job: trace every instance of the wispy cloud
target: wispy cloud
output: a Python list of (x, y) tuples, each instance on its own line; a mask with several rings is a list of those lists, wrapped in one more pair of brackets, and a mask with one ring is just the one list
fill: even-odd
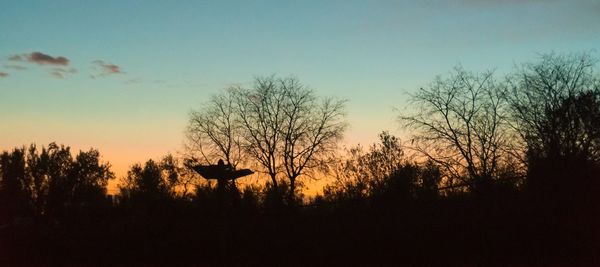
[(8, 69), (21, 70), (25, 70), (28, 68), (19, 65), (11, 64), (4, 64), (4, 67)]
[(541, 3), (549, 3), (560, 2), (557, 0), (506, 0), (502, 1), (494, 0), (463, 0), (461, 1), (456, 1), (459, 3), (463, 3), (468, 5), (491, 6), (501, 6), (519, 4)]
[(137, 84), (142, 82), (143, 81), (142, 78), (138, 77), (137, 78), (131, 79), (128, 80), (123, 83), (127, 84)]
[(102, 60), (96, 60), (91, 63), (94, 64), (96, 68), (99, 72), (99, 74), (95, 75), (91, 75), (92, 78), (95, 78), (99, 76), (105, 76), (115, 74), (124, 74), (124, 73), (120, 66), (119, 66), (115, 64), (106, 62)]
[[(8, 60), (16, 64), (2, 64), (6, 69), (21, 70), (25, 70), (28, 68), (21, 65), (24, 63), (32, 63), (38, 65), (53, 67), (48, 70), (48, 72), (51, 76), (62, 79), (78, 72), (77, 69), (69, 67), (71, 62), (66, 56), (54, 56), (36, 51), (36, 52), (17, 54), (12, 55), (8, 57)], [(93, 68), (93, 73), (89, 76), (92, 78), (102, 77), (115, 74), (125, 74), (125, 73), (120, 66), (103, 60), (92, 60)], [(129, 83), (134, 83), (139, 82), (138, 80), (133, 80)], [(9, 76), (7, 72), (3, 77)]]
[(0, 78), (4, 78), (9, 76), (9, 74), (4, 72), (0, 72)]
[(27, 54), (19, 54), (10, 56), (8, 60), (20, 62), (24, 62), (24, 61), (41, 65), (58, 65), (67, 66), (70, 61), (66, 57), (60, 56), (52, 56), (39, 52), (34, 52)]
[(68, 69), (62, 68), (53, 68), (50, 72), (51, 75), (57, 78), (66, 78), (69, 74), (73, 74), (77, 72), (77, 70), (73, 68)]

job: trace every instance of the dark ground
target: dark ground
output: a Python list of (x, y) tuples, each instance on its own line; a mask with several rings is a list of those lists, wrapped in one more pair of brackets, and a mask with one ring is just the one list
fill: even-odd
[(36, 222), (31, 225), (9, 225), (0, 230), (1, 266), (177, 266), (181, 265), (198, 266), (332, 266), (575, 266), (600, 266), (598, 214), (586, 208), (574, 209), (567, 205), (545, 205), (542, 209), (529, 199), (517, 195), (502, 201), (459, 197), (389, 206), (370, 202), (326, 204), (283, 210), (276, 212), (233, 210), (223, 213), (217, 213), (189, 204), (173, 203), (150, 208), (146, 213), (133, 214), (123, 207), (114, 207), (94, 214), (71, 216), (59, 222)]

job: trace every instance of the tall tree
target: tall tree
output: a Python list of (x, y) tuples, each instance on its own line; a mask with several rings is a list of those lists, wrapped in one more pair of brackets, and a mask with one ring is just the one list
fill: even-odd
[[(598, 74), (593, 70), (597, 60), (586, 54), (561, 55), (553, 54), (544, 54), (539, 62), (525, 64), (509, 79), (510, 83), (506, 96), (510, 103), (514, 125), (529, 152), (543, 157), (567, 153), (568, 147), (584, 149), (589, 149), (592, 139), (588, 138), (585, 131), (594, 128), (584, 127), (593, 113), (595, 97), (600, 91), (600, 80)], [(577, 107), (580, 103), (590, 110), (585, 111)], [(579, 153), (583, 151), (572, 151), (572, 153)], [(571, 124), (568, 128), (566, 124)]]
[[(344, 116), (344, 101), (328, 98), (321, 98), (293, 77), (281, 78), (270, 76), (256, 78), (251, 88), (236, 87), (230, 88), (222, 94), (212, 97), (205, 107), (192, 113), (188, 130), (188, 137), (199, 149), (201, 155), (207, 159), (221, 156), (234, 166), (238, 159), (247, 159), (255, 161), (256, 166), (269, 176), (273, 188), (278, 189), (278, 176), (282, 174), (288, 179), (291, 188), (290, 199), (294, 197), (297, 178), (320, 165), (327, 154), (334, 151), (346, 127)], [(205, 151), (216, 151), (212, 157)]]
[(507, 113), (507, 104), (502, 94), (501, 85), (495, 81), (491, 72), (484, 73), (479, 75), (470, 73), (457, 66), (450, 77), (443, 79), (439, 77), (428, 87), (420, 89), (416, 94), (411, 96), (414, 112), (408, 115), (401, 115), (400, 119), (411, 129), (415, 131), (412, 142), (415, 149), (442, 166), (451, 184), (458, 180), (460, 184), (468, 185), (471, 190), (486, 190), (493, 180), (500, 178), (500, 171), (504, 165), (510, 163), (510, 154), (506, 148), (510, 148), (510, 132), (506, 121)]
[(336, 152), (337, 146), (342, 137), (347, 125), (344, 119), (345, 113), (344, 107), (345, 101), (331, 98), (319, 99), (315, 96), (314, 92), (304, 86), (297, 80), (292, 78), (278, 80), (285, 96), (283, 113), (284, 117), (281, 133), (283, 140), (282, 156), (284, 169), (290, 185), (290, 201), (292, 201), (296, 190), (296, 179), (307, 172), (315, 169), (325, 163), (329, 153)]
[(252, 89), (236, 88), (236, 97), (237, 111), (243, 128), (244, 146), (245, 151), (261, 166), (270, 178), (275, 189), (278, 186), (277, 175), (281, 170), (281, 145), (283, 141), (282, 130), (284, 123), (284, 118), (285, 93), (278, 80), (272, 76), (262, 78), (260, 77), (256, 78)]
[(555, 197), (569, 188), (581, 195), (586, 190), (597, 187), (600, 183), (596, 178), (591, 177), (600, 162), (600, 89), (600, 75), (594, 71), (594, 67), (597, 61), (588, 54), (574, 54), (568, 55), (544, 54), (539, 62), (524, 64), (510, 78), (506, 95), (511, 105), (512, 121), (520, 136), (529, 173), (527, 183), (529, 189)]

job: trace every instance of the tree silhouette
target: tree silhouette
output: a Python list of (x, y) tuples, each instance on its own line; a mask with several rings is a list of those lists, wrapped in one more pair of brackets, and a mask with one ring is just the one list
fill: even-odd
[(114, 174), (110, 170), (110, 165), (99, 163), (100, 153), (96, 150), (90, 150), (86, 152), (80, 151), (77, 156), (76, 156), (72, 166), (70, 175), (74, 178), (74, 184), (72, 190), (72, 198), (74, 202), (96, 202), (100, 199), (104, 198), (106, 194), (106, 189), (109, 180), (114, 178)]
[(278, 174), (284, 173), (290, 186), (288, 203), (294, 202), (296, 190), (297, 178), (314, 170), (321, 166), (328, 154), (334, 152), (346, 126), (344, 118), (344, 101), (328, 98), (323, 99), (316, 96), (314, 92), (303, 85), (295, 78), (278, 78), (271, 76), (256, 78), (252, 88), (234, 87), (219, 95), (215, 96), (201, 109), (192, 113), (188, 130), (188, 138), (206, 162), (213, 162), (218, 158), (223, 158), (227, 164), (234, 166), (245, 158), (253, 160), (270, 178), (273, 186), (268, 187), (276, 191), (280, 190)]
[(29, 182), (26, 175), (25, 152), (25, 148), (16, 148), (11, 153), (4, 151), (0, 156), (0, 172), (1, 176), (0, 185), (0, 195), (2, 218), (5, 219), (10, 219), (19, 216), (28, 215), (30, 208), (28, 204), (29, 200), (28, 184)]
[(249, 89), (239, 88), (235, 88), (235, 94), (239, 117), (244, 129), (244, 149), (265, 171), (270, 178), (274, 188), (278, 187), (277, 175), (281, 170), (281, 145), (283, 136), (281, 131), (284, 123), (284, 104), (285, 95), (277, 80), (273, 77), (255, 78), (253, 89)]
[(433, 161), (427, 161), (424, 167), (412, 162), (405, 155), (398, 138), (386, 132), (382, 132), (379, 136), (381, 143), (373, 144), (366, 153), (360, 146), (350, 149), (348, 158), (340, 164), (336, 174), (336, 179), (335, 183), (324, 188), (324, 199), (335, 202), (364, 200), (368, 198), (374, 198), (385, 203), (395, 203), (416, 198), (429, 199), (435, 198), (438, 194), (438, 187), (441, 177), (440, 171)]
[[(413, 114), (400, 116), (401, 121), (409, 128), (415, 131), (412, 141), (412, 147), (430, 159), (443, 167), (447, 179), (446, 184), (451, 185), (457, 183), (466, 185), (473, 191), (487, 191), (494, 180), (501, 179), (501, 170), (510, 164), (511, 133), (506, 120), (508, 109), (508, 105), (502, 93), (502, 85), (495, 81), (491, 72), (476, 75), (457, 67), (449, 78), (443, 79), (439, 77), (428, 87), (422, 88), (411, 97), (414, 110)], [(512, 168), (518, 172), (520, 168)]]
[(567, 195), (574, 194), (581, 196), (585, 191), (595, 195), (599, 190), (600, 180), (595, 176), (599, 174), (598, 169), (600, 165), (600, 107), (599, 94), (595, 92), (587, 92), (565, 98), (561, 105), (552, 110), (547, 110), (545, 116), (549, 121), (540, 127), (540, 131), (546, 138), (539, 143), (532, 144), (527, 153), (530, 170), (527, 186), (533, 190), (555, 198), (557, 193), (562, 192)]
[(279, 81), (285, 95), (284, 102), (284, 122), (281, 129), (283, 138), (283, 165), (290, 185), (289, 196), (289, 202), (293, 204), (296, 191), (296, 180), (299, 176), (317, 168), (328, 158), (328, 154), (336, 152), (337, 146), (347, 126), (344, 120), (344, 101), (329, 98), (319, 101), (312, 90), (308, 89), (293, 78), (289, 78)]
[(187, 199), (190, 195), (194, 186), (198, 184), (199, 180), (198, 174), (183, 164), (184, 160), (180, 158), (176, 157), (171, 154), (168, 154), (162, 158), (160, 162), (160, 166), (162, 170), (163, 176), (166, 177), (166, 182), (171, 191), (173, 195), (177, 195), (183, 199)]
[[(596, 60), (587, 54), (562, 55), (544, 54), (539, 62), (522, 65), (518, 72), (511, 77), (509, 90), (506, 95), (511, 105), (513, 122), (519, 133), (525, 150), (526, 161), (529, 165), (529, 173), (528, 185), (546, 192), (548, 194), (576, 185), (586, 187), (587, 182), (577, 181), (577, 176), (588, 176), (581, 173), (591, 173), (590, 169), (584, 166), (591, 164), (598, 164), (600, 157), (599, 115), (600, 106), (598, 100), (600, 92), (600, 80), (594, 70)], [(571, 177), (571, 181), (565, 179)]]
[[(294, 78), (259, 77), (250, 88), (233, 87), (215, 96), (190, 115), (187, 136), (188, 153), (183, 160), (172, 155), (132, 165), (120, 182), (121, 196), (106, 202), (106, 187), (114, 175), (95, 149), (73, 153), (68, 146), (58, 145), (20, 147), (0, 153), (0, 266), (77, 265), (308, 265), (316, 263), (331, 265), (420, 265), (596, 266), (600, 261), (598, 250), (600, 236), (600, 82), (589, 56), (560, 56), (545, 54), (540, 62), (524, 65), (502, 83), (494, 80), (491, 73), (473, 74), (457, 68), (449, 78), (439, 78), (412, 96), (412, 112), (400, 118), (414, 133), (413, 139), (403, 143), (389, 132), (382, 132), (377, 143), (365, 147), (355, 146), (332, 158), (345, 127), (344, 101), (321, 97)], [(234, 176), (234, 166), (254, 167), (272, 180), (266, 183), (223, 183), (215, 187), (212, 180), (199, 180), (188, 160), (219, 165), (204, 169), (207, 177)], [(303, 177), (319, 174), (334, 175), (336, 179), (324, 188), (324, 194), (301, 204)]]
[(242, 145), (242, 132), (240, 118), (236, 109), (237, 105), (233, 90), (226, 90), (224, 93), (212, 96), (208, 102), (203, 105), (200, 109), (191, 112), (188, 126), (186, 131), (188, 144), (187, 149), (193, 155), (201, 155), (200, 162), (207, 164), (214, 163), (221, 158), (225, 163), (235, 168), (238, 164), (242, 163), (245, 157)]
[(126, 195), (132, 198), (141, 197), (152, 199), (165, 199), (171, 196), (172, 190), (171, 183), (168, 176), (163, 176), (162, 168), (158, 163), (150, 159), (144, 165), (138, 164), (133, 165), (128, 172), (126, 177), (120, 186), (120, 190)]
[(66, 216), (71, 210), (103, 204), (106, 192), (106, 187), (109, 180), (114, 178), (114, 174), (110, 170), (110, 164), (100, 162), (100, 153), (96, 150), (80, 151), (74, 159), (72, 156), (69, 147), (61, 146), (52, 143), (46, 148), (42, 147), (41, 153), (33, 143), (28, 149), (22, 148), (15, 149), (10, 153), (5, 151), (0, 156), (0, 172), (2, 176), (0, 194), (4, 200), (4, 207), (13, 207), (10, 209), (19, 210), (20, 215), (14, 212), (11, 216), (23, 215), (53, 218), (57, 219)]

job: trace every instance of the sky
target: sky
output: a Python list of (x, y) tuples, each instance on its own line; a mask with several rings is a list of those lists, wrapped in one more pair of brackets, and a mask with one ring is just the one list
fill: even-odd
[(232, 85), (250, 86), (254, 77), (275, 74), (281, 76), (293, 75), (320, 95), (346, 98), (349, 127), (344, 144), (369, 144), (376, 141), (378, 132), (385, 130), (402, 135), (397, 117), (406, 105), (408, 95), (459, 64), (471, 71), (494, 70), (499, 73), (509, 73), (516, 64), (535, 60), (543, 52), (571, 53), (588, 52), (598, 57), (600, 45), (600, 1), (519, 0), (393, 1), (323, 0), (311, 1), (63, 1), (3, 0), (0, 5), (0, 151), (32, 143), (44, 146), (53, 141), (77, 149), (96, 148), (119, 176), (124, 176), (129, 165), (181, 151), (189, 112), (198, 107), (209, 97)]

